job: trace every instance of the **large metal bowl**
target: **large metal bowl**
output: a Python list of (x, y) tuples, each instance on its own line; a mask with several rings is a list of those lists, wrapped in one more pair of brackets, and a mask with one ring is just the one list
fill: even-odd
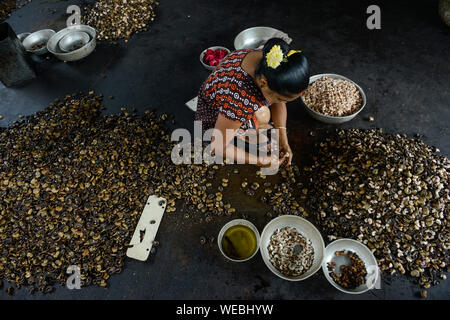
[[(27, 51), (31, 53), (33, 53), (37, 55), (42, 55), (48, 52), (47, 49), (47, 44), (49, 40), (55, 33), (55, 31), (50, 29), (43, 29), (32, 33), (23, 39), (22, 44)], [(31, 49), (35, 46), (41, 44), (45, 45), (41, 48), (36, 50)]]
[[(326, 278), (334, 287), (343, 292), (350, 294), (361, 294), (373, 288), (378, 281), (379, 271), (377, 261), (370, 249), (362, 243), (352, 239), (338, 239), (329, 244), (326, 248), (324, 258), (322, 264), (322, 269)], [(355, 252), (358, 256), (365, 264), (367, 273), (366, 278), (366, 283), (354, 289), (346, 289), (335, 283), (329, 274), (330, 272), (327, 267), (327, 262), (332, 262), (336, 263), (336, 271), (340, 270), (340, 265), (349, 265), (349, 259), (346, 255), (336, 256), (335, 251), (341, 251), (344, 250)]]
[(322, 114), (314, 110), (304, 102), (302, 97), (302, 101), (305, 106), (307, 111), (311, 116), (317, 120), (325, 123), (334, 124), (338, 124), (346, 122), (351, 120), (357, 116), (357, 114), (361, 112), (364, 108), (366, 104), (366, 96), (362, 88), (357, 84), (351, 80), (341, 75), (336, 74), (332, 74), (326, 73), (328, 74), (321, 74), (315, 75), (310, 77), (309, 84), (310, 84), (319, 79), (325, 76), (336, 79), (341, 79), (349, 81), (355, 85), (358, 89), (362, 97), (363, 103), (359, 110), (352, 114), (353, 115), (339, 117), (337, 116), (330, 116)]
[(253, 27), (245, 30), (239, 33), (234, 40), (234, 45), (236, 50), (245, 49), (256, 49), (262, 45), (269, 39), (281, 31), (277, 29), (263, 26)]
[[(271, 271), (280, 278), (291, 281), (298, 281), (307, 279), (315, 273), (321, 268), (325, 249), (323, 238), (317, 228), (311, 223), (305, 219), (294, 215), (283, 215), (271, 220), (265, 227), (261, 234), (260, 243), (260, 251), (264, 262), (269, 269)], [(314, 258), (312, 266), (306, 272), (299, 276), (295, 277), (288, 277), (282, 274), (279, 270), (274, 267), (270, 261), (268, 250), (267, 248), (270, 241), (270, 238), (276, 230), (284, 227), (294, 227), (303, 236), (310, 240), (314, 249)]]
[[(65, 61), (76, 61), (81, 59), (87, 56), (92, 53), (96, 46), (96, 33), (95, 29), (89, 26), (85, 25), (74, 25), (63, 29), (59, 31), (48, 41), (47, 45), (48, 51), (54, 55), (60, 60)], [(88, 43), (82, 47), (76, 50), (69, 52), (65, 52), (59, 47), (59, 43), (62, 38), (69, 34), (74, 32), (84, 32), (88, 34), (90, 38)]]

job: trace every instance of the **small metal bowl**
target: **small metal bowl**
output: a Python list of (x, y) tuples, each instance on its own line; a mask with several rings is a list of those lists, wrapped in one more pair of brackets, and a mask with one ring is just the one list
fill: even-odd
[(21, 41), (19, 42), (23, 42), (23, 41), (27, 36), (31, 34), (32, 33), (27, 32), (26, 33), (22, 33), (17, 35), (17, 38)]
[[(47, 44), (48, 51), (54, 55), (60, 60), (65, 61), (76, 61), (81, 59), (87, 56), (93, 52), (96, 46), (96, 30), (90, 26), (84, 25), (73, 25), (59, 31), (53, 36), (50, 39)], [(63, 37), (74, 32), (84, 32), (88, 34), (90, 38), (89, 42), (84, 46), (76, 50), (70, 52), (66, 52), (62, 51), (58, 44)]]
[(70, 52), (78, 49), (81, 48), (87, 44), (90, 40), (90, 36), (85, 32), (79, 31), (75, 31), (73, 32), (65, 35), (58, 43), (59, 48), (63, 51), (66, 52)]
[(237, 35), (234, 40), (234, 46), (236, 50), (247, 49), (255, 49), (259, 47), (266, 41), (281, 31), (277, 29), (263, 26), (254, 27), (244, 30)]
[[(47, 44), (49, 40), (55, 33), (55, 31), (50, 29), (43, 29), (45, 30), (40, 30), (30, 34), (22, 41), (22, 43), (26, 50), (37, 55), (42, 55), (48, 52), (47, 48)], [(36, 45), (40, 45), (43, 44), (45, 45), (41, 48), (36, 50), (31, 49)]]
[(359, 110), (351, 115), (339, 117), (337, 116), (330, 116), (322, 114), (314, 110), (305, 103), (302, 97), (302, 101), (305, 106), (307, 111), (311, 116), (317, 120), (325, 123), (334, 124), (338, 124), (346, 122), (351, 120), (357, 116), (364, 108), (366, 104), (366, 96), (362, 88), (357, 84), (351, 80), (343, 76), (336, 74), (319, 74), (310, 77), (309, 83), (310, 85), (315, 81), (322, 78), (322, 77), (326, 76), (330, 78), (346, 80), (354, 84), (358, 89), (362, 97), (363, 103)]
[[(219, 234), (217, 238), (219, 249), (225, 258), (234, 262), (242, 262), (247, 261), (254, 257), (258, 251), (259, 250), (260, 236), (258, 229), (254, 226), (254, 224), (247, 220), (243, 219), (234, 219), (223, 226), (219, 233)], [(233, 259), (227, 256), (224, 252), (222, 248), (222, 239), (226, 231), (230, 228), (237, 225), (242, 225), (247, 227), (251, 229), (254, 233), (256, 237), (256, 243), (257, 245), (254, 252), (251, 256), (246, 259), (239, 260)]]
[[(325, 256), (322, 265), (322, 269), (326, 278), (334, 287), (343, 292), (350, 294), (361, 294), (373, 288), (378, 280), (379, 274), (379, 268), (376, 259), (370, 249), (362, 243), (352, 239), (344, 239), (346, 238), (336, 240), (329, 244), (325, 249)], [(341, 251), (343, 250), (352, 251), (358, 255), (358, 256), (365, 264), (367, 272), (366, 279), (366, 283), (352, 290), (345, 289), (336, 283), (334, 281), (329, 274), (330, 272), (327, 267), (328, 262), (336, 262), (336, 271), (340, 270), (340, 266), (349, 264), (349, 257), (344, 255), (338, 256), (334, 255), (336, 251)]]
[[(280, 278), (291, 281), (299, 281), (307, 279), (314, 274), (321, 268), (325, 249), (323, 238), (317, 228), (311, 223), (305, 219), (294, 215), (284, 215), (273, 219), (267, 224), (261, 234), (260, 251), (264, 262), (269, 269), (271, 271)], [(307, 271), (301, 275), (296, 277), (289, 277), (282, 274), (279, 270), (274, 267), (270, 261), (268, 249), (267, 248), (270, 242), (270, 238), (276, 230), (285, 227), (296, 228), (299, 233), (306, 238), (310, 240), (314, 249), (314, 258), (313, 263)]]
[[(224, 47), (220, 46), (214, 46), (206, 49), (200, 54), (200, 61), (203, 66), (207, 69), (211, 71), (215, 69), (215, 68), (219, 66), (210, 66), (203, 62), (207, 49), (208, 50), (210, 49), (213, 50), (223, 49), (227, 51), (227, 54), (231, 53), (230, 52), (230, 50)], [(220, 63), (219, 64), (220, 66)]]

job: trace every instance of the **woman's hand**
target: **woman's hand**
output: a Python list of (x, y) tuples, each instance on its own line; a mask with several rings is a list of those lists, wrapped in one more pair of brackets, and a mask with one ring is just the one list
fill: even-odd
[(286, 127), (287, 113), (286, 103), (274, 103), (271, 105), (272, 117), (275, 129), (279, 128), (279, 146), (280, 156), (286, 156), (287, 165), (291, 165), (293, 154), (291, 149), (289, 145), (286, 131)]
[(280, 139), (280, 155), (286, 157), (286, 163), (289, 165), (291, 165), (293, 156), (293, 153), (289, 145), (287, 137), (282, 135), (282, 136)]
[(284, 155), (280, 157), (274, 154), (268, 156), (260, 157), (258, 159), (257, 165), (261, 167), (268, 168), (278, 169), (287, 159), (287, 154)]

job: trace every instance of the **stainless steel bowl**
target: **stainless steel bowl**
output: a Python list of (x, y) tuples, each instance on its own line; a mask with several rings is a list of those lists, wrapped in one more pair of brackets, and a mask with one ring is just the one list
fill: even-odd
[[(305, 219), (294, 215), (283, 215), (271, 220), (265, 227), (261, 234), (260, 247), (260, 251), (264, 262), (269, 269), (271, 271), (280, 278), (291, 281), (298, 281), (307, 279), (315, 273), (321, 268), (325, 249), (324, 242), (320, 233), (314, 225)], [(279, 270), (274, 267), (270, 261), (268, 250), (267, 248), (270, 241), (270, 238), (276, 230), (284, 227), (294, 227), (303, 236), (310, 240), (314, 249), (314, 258), (312, 266), (306, 272), (299, 276), (295, 277), (288, 277), (282, 274)]]
[(23, 41), (27, 36), (31, 34), (32, 33), (27, 32), (26, 33), (22, 33), (17, 35), (17, 38), (21, 41), (19, 42), (23, 42)]
[[(47, 44), (49, 40), (55, 33), (55, 31), (50, 29), (43, 29), (30, 34), (22, 41), (22, 43), (26, 50), (37, 55), (42, 55), (48, 52), (47, 48)], [(36, 50), (32, 50), (33, 46), (39, 45), (44, 44), (45, 45), (41, 48)]]
[(255, 49), (259, 47), (263, 44), (269, 39), (281, 31), (277, 29), (263, 26), (253, 27), (245, 30), (239, 33), (234, 40), (234, 46), (236, 50), (245, 49)]
[[(324, 259), (322, 265), (322, 269), (326, 278), (334, 287), (343, 292), (351, 294), (361, 294), (373, 288), (378, 280), (379, 274), (379, 268), (376, 259), (370, 249), (362, 243), (352, 239), (338, 239), (329, 244), (325, 249)], [(340, 265), (349, 265), (349, 258), (344, 255), (336, 256), (335, 251), (341, 251), (343, 250), (348, 250), (356, 253), (358, 256), (365, 264), (367, 272), (366, 279), (366, 283), (352, 290), (344, 289), (340, 285), (336, 284), (329, 274), (327, 266), (328, 262), (336, 262), (336, 271), (340, 270)]]
[[(204, 63), (203, 61), (206, 51), (209, 49), (215, 50), (222, 49), (226, 50), (228, 55), (230, 52), (230, 50), (224, 47), (220, 46), (212, 46), (214, 47), (210, 47), (202, 51), (202, 52), (200, 55), (200, 61), (203, 66), (207, 69), (211, 71), (215, 69), (218, 66), (210, 66)], [(220, 66), (220, 63), (219, 64)]]
[(351, 80), (343, 76), (336, 74), (332, 74), (326, 73), (328, 74), (321, 74), (315, 75), (310, 77), (309, 84), (310, 84), (319, 79), (325, 76), (336, 79), (341, 79), (349, 81), (353, 83), (358, 89), (362, 97), (363, 103), (360, 109), (356, 112), (351, 115), (339, 117), (335, 116), (330, 116), (322, 114), (314, 110), (305, 103), (302, 98), (303, 103), (305, 106), (307, 111), (311, 116), (317, 120), (325, 123), (334, 124), (338, 124), (346, 122), (351, 120), (356, 117), (358, 113), (360, 113), (364, 108), (366, 104), (366, 96), (362, 88), (357, 84)]
[[(87, 56), (92, 53), (96, 46), (96, 30), (90, 26), (84, 25), (74, 25), (63, 29), (59, 31), (48, 41), (47, 45), (48, 51), (54, 55), (60, 60), (65, 61), (76, 61), (81, 59)], [(80, 31), (88, 34), (90, 38), (89, 42), (84, 46), (76, 50), (70, 52), (66, 52), (62, 51), (58, 44), (61, 39), (68, 34), (75, 32), (80, 32)]]
[(77, 31), (75, 31), (65, 35), (58, 43), (59, 48), (63, 51), (66, 52), (70, 52), (80, 48), (87, 44), (90, 40), (90, 35), (85, 32)]

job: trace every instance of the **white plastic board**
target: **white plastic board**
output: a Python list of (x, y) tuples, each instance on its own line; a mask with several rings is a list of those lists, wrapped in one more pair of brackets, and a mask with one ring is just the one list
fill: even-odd
[(137, 225), (134, 233), (129, 245), (131, 245), (127, 251), (128, 257), (142, 261), (146, 261), (149, 255), (154, 241), (167, 204), (167, 200), (163, 198), (151, 195), (148, 199)]
[(196, 97), (192, 99), (185, 103), (192, 111), (196, 112), (197, 108), (198, 97)]

